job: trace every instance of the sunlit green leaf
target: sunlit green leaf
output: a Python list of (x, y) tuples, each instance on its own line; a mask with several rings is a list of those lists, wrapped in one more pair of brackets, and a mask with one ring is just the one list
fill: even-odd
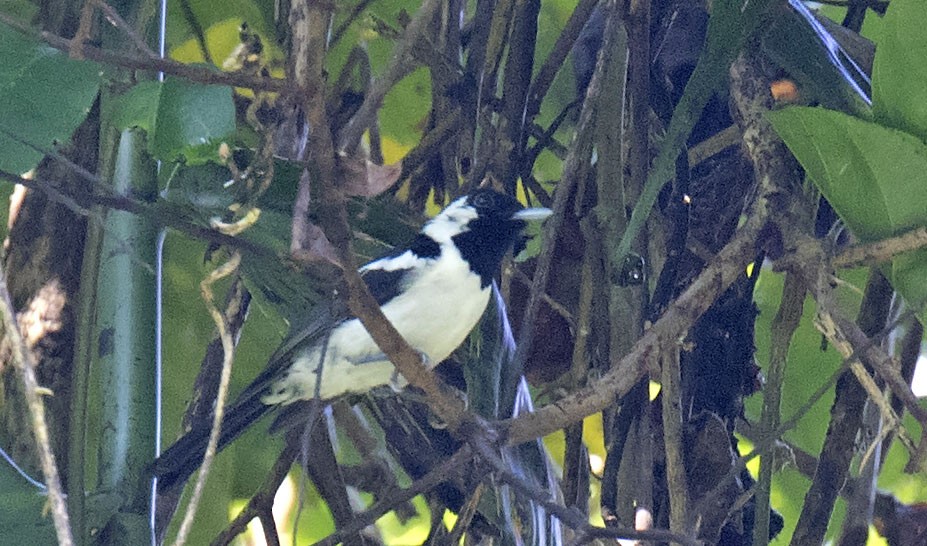
[(890, 126), (908, 131), (923, 139), (927, 139), (927, 67), (924, 61), (927, 57), (927, 34), (924, 30), (925, 5), (922, 0), (893, 0), (885, 16), (883, 31), (876, 53), (873, 71), (874, 111), (877, 119)]
[[(834, 209), (859, 238), (868, 241), (889, 237), (907, 229), (927, 223), (927, 194), (923, 190), (927, 185), (927, 145), (912, 135), (836, 112), (817, 108), (790, 108), (769, 116), (775, 128)], [(913, 252), (897, 258), (892, 264), (891, 281), (911, 305), (920, 308), (927, 300), (927, 286), (924, 282), (924, 273), (927, 268), (927, 252)]]
[[(274, 30), (273, 19), (275, 7), (275, 0), (226, 0), (219, 4), (212, 0), (188, 0), (189, 13), (182, 9), (180, 3), (172, 0), (169, 4), (167, 27), (169, 43), (176, 45), (192, 37), (194, 33), (187, 15), (191, 15), (196, 22), (207, 33), (207, 43), (211, 40), (209, 36), (211, 27), (231, 19), (236, 21), (228, 28), (237, 34), (237, 27), (243, 22), (266, 38), (272, 36)], [(220, 65), (223, 59), (214, 59)], [(216, 53), (210, 46), (210, 53)], [(197, 58), (200, 62), (205, 59)], [(188, 57), (183, 61), (190, 61)]]
[(836, 112), (817, 108), (791, 108), (769, 115), (774, 127), (836, 210), (859, 237), (869, 240), (885, 237), (927, 221), (927, 195), (923, 190), (927, 181), (927, 146), (912, 135)]

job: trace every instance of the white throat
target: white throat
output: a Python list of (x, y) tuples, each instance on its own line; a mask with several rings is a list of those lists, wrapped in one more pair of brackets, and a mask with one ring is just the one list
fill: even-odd
[(478, 214), (475, 208), (466, 204), (467, 197), (461, 197), (450, 204), (437, 216), (425, 224), (421, 232), (430, 237), (436, 242), (441, 245), (451, 242), (453, 237), (468, 230), (469, 222), (477, 218)]

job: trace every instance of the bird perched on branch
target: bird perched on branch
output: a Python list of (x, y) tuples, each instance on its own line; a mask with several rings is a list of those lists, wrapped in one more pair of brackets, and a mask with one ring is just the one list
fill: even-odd
[[(447, 358), (464, 340), (480, 319), (489, 301), (492, 281), (505, 255), (521, 237), (527, 221), (544, 219), (552, 212), (548, 209), (526, 209), (512, 197), (487, 189), (480, 189), (449, 204), (442, 212), (425, 224), (411, 244), (362, 267), (360, 273), (387, 318), (410, 345), (424, 355), (432, 367)], [(223, 448), (269, 411), (301, 401), (316, 399), (328, 401), (345, 394), (366, 392), (375, 387), (393, 382), (397, 371), (356, 317), (334, 312), (324, 304), (307, 326), (294, 331), (270, 359), (268, 366), (226, 410), (218, 445)], [(184, 482), (200, 464), (206, 449), (211, 427), (204, 425), (191, 429), (155, 461), (153, 468), (160, 491)]]

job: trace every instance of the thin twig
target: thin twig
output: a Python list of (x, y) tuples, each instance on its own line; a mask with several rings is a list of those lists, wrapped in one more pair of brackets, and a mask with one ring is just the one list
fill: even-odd
[(188, 537), (212, 462), (216, 454), (230, 381), (235, 349), (235, 343), (228, 327), (227, 317), (216, 307), (211, 287), (215, 282), (232, 274), (238, 269), (241, 259), (240, 253), (236, 252), (226, 262), (211, 272), (201, 283), (201, 294), (217, 328), (223, 349), (223, 365), (215, 403), (215, 411), (207, 446), (194, 488), (173, 546), (182, 546)]
[(179, 3), (180, 10), (195, 37), (201, 53), (205, 61), (210, 64), (215, 64), (207, 47), (205, 33), (203, 28), (193, 11), (189, 0), (181, 0)]
[(398, 490), (395, 494), (383, 498), (365, 511), (355, 516), (355, 520), (349, 525), (335, 532), (318, 542), (315, 546), (334, 546), (340, 542), (346, 537), (357, 533), (377, 521), (380, 517), (393, 510), (399, 505), (409, 501), (415, 497), (432, 489), (437, 485), (450, 479), (464, 467), (473, 456), (472, 451), (468, 445), (464, 445), (456, 453), (415, 481), (406, 489)]
[[(822, 304), (820, 300), (816, 300), (820, 307), (819, 328), (831, 344), (835, 346), (850, 363), (850, 369), (859, 383), (879, 409), (887, 429), (896, 431), (899, 439), (912, 455), (916, 454), (916, 450), (913, 440), (902, 424), (900, 418), (894, 410), (870, 374), (858, 359), (852, 357), (859, 350), (846, 339), (845, 334), (836, 324), (833, 314), (834, 309), (829, 304)], [(867, 345), (873, 345), (867, 336)], [(886, 353), (885, 358), (891, 358)]]
[(395, 44), (387, 67), (368, 89), (362, 104), (356, 113), (340, 132), (337, 139), (337, 150), (342, 153), (352, 150), (358, 143), (363, 133), (370, 125), (385, 96), (399, 80), (412, 71), (414, 67), (409, 61), (412, 48), (428, 26), (432, 22), (437, 11), (444, 2), (440, 0), (426, 0), (406, 28), (401, 39)]
[(274, 250), (246, 239), (229, 235), (217, 230), (188, 221), (169, 211), (131, 197), (112, 194), (106, 195), (89, 193), (71, 194), (64, 191), (62, 186), (54, 182), (40, 179), (27, 179), (15, 174), (0, 171), (0, 179), (46, 193), (51, 199), (61, 203), (76, 213), (100, 221), (100, 215), (91, 209), (81, 205), (80, 200), (88, 204), (133, 213), (152, 221), (157, 227), (174, 229), (195, 238), (247, 252), (259, 257), (270, 259), (283, 259)]
[[(562, 177), (554, 196), (552, 217), (545, 222), (543, 236), (543, 246), (537, 260), (529, 297), (523, 312), (519, 341), (512, 365), (517, 369), (523, 368), (531, 351), (534, 333), (533, 326), (541, 303), (541, 294), (545, 292), (553, 261), (556, 243), (573, 190), (587, 167), (592, 150), (596, 105), (603, 88), (604, 73), (608, 62), (606, 52), (611, 39), (606, 32), (602, 48), (598, 55), (595, 69), (586, 92), (576, 131), (576, 135), (564, 164)], [(614, 3), (610, 1), (609, 22), (616, 17)]]
[(684, 450), (683, 413), (681, 406), (682, 393), (679, 350), (672, 350), (672, 339), (667, 345), (670, 349), (663, 355), (660, 375), (664, 444), (666, 455), (666, 476), (670, 507), (670, 530), (677, 533), (688, 533), (687, 515), (689, 503)]
[(360, 0), (352, 9), (345, 20), (338, 27), (334, 32), (330, 41), (330, 44), (333, 48), (340, 40), (349, 27), (358, 17), (374, 0)]
[(834, 267), (843, 268), (851, 268), (863, 265), (872, 265), (888, 261), (902, 253), (927, 247), (927, 227), (920, 227), (897, 236), (876, 242), (852, 246), (844, 250), (834, 257), (832, 263)]
[(539, 69), (528, 94), (528, 104), (526, 110), (530, 121), (540, 110), (540, 106), (561, 67), (562, 67), (573, 46), (598, 3), (598, 0), (583, 0), (578, 3), (557, 39), (549, 55)]
[[(576, 319), (566, 306), (554, 299), (547, 291), (541, 294), (541, 299), (547, 304), (568, 323), (571, 329), (576, 330)], [(530, 277), (523, 271), (516, 267), (510, 267), (509, 269), (520, 282), (530, 288), (532, 281)]]
[(45, 409), (40, 393), (40, 388), (35, 373), (35, 364), (20, 332), (11, 298), (8, 289), (5, 271), (0, 263), (0, 312), (6, 336), (10, 343), (12, 360), (22, 375), (24, 386), (24, 394), (32, 422), (32, 427), (40, 459), (51, 508), (58, 544), (62, 546), (71, 546), (74, 542), (70, 526), (66, 503), (54, 454), (52, 451), (49, 431), (45, 417)]
[(70, 53), (75, 46), (84, 58), (128, 69), (159, 72), (206, 84), (226, 85), (251, 89), (256, 91), (273, 92), (288, 95), (305, 92), (287, 80), (237, 72), (217, 72), (201, 66), (189, 65), (162, 58), (143, 58), (119, 53), (84, 44), (76, 45), (72, 41), (46, 31), (39, 31), (4, 13), (0, 13), (0, 22), (8, 25), (28, 36), (36, 38), (61, 51)]
[[(139, 50), (150, 58), (159, 58), (158, 54), (149, 48), (145, 40), (141, 38), (131, 25), (128, 24), (114, 8), (102, 0), (89, 0), (88, 4), (97, 6), (109, 21), (120, 30), (124, 32), (132, 42)], [(79, 43), (75, 40), (71, 40), (78, 50), (84, 43)]]
[(824, 277), (813, 277), (824, 267), (815, 262), (823, 261), (825, 253), (821, 241), (806, 236), (792, 235), (798, 243), (795, 247), (799, 249), (794, 259), (790, 260), (786, 267), (795, 268), (805, 276), (808, 288), (819, 306), (819, 311), (829, 315), (838, 331), (851, 345), (859, 359), (874, 369), (904, 404), (907, 410), (923, 425), (927, 425), (927, 410), (920, 405), (907, 382), (903, 379), (895, 367), (891, 365), (891, 357), (873, 343), (859, 327), (839, 311), (831, 293), (829, 275)]
[(516, 490), (539, 504), (563, 523), (574, 529), (581, 529), (588, 525), (587, 516), (574, 508), (569, 508), (552, 500), (552, 493), (544, 490), (514, 474), (494, 449), (484, 438), (474, 437), (469, 443), (474, 450), (493, 470), (495, 476), (503, 482), (508, 484)]
[(496, 477), (520, 493), (535, 501), (563, 523), (578, 531), (579, 536), (607, 538), (647, 540), (666, 542), (674, 542), (687, 546), (700, 546), (700, 541), (675, 533), (663, 530), (638, 531), (621, 527), (603, 528), (590, 526), (587, 516), (574, 508), (569, 508), (552, 500), (550, 492), (541, 489), (513, 473), (502, 459), (483, 438), (474, 437), (469, 443), (485, 462), (491, 466)]
[[(275, 495), (286, 476), (300, 450), (300, 442), (289, 436), (286, 441), (284, 449), (280, 454), (258, 491), (254, 494), (245, 507), (212, 542), (212, 546), (225, 546), (229, 544), (239, 535), (245, 531), (250, 521), (261, 514), (271, 511)], [(266, 527), (262, 522), (262, 526)]]
[[(781, 398), (789, 350), (793, 336), (799, 325), (802, 314), (805, 295), (805, 288), (800, 278), (792, 273), (786, 276), (779, 308), (771, 326), (769, 363), (767, 375), (767, 384), (764, 390), (760, 430), (763, 436), (778, 429), (781, 418)], [(760, 459), (760, 470), (756, 490), (756, 511), (754, 533), (754, 542), (765, 545), (769, 540), (769, 508), (773, 473), (777, 466), (772, 448)], [(772, 441), (778, 437), (770, 436), (770, 448), (774, 445)]]

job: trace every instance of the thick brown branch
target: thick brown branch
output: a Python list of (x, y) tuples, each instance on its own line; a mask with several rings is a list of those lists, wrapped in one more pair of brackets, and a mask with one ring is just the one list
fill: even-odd
[(733, 281), (742, 275), (747, 265), (753, 258), (758, 235), (765, 222), (765, 208), (758, 207), (757, 212), (751, 215), (732, 240), (719, 253), (683, 294), (670, 306), (664, 314), (611, 370), (592, 385), (541, 409), (504, 422), (507, 444), (518, 444), (556, 431), (610, 406), (616, 398), (625, 395), (644, 375), (648, 362), (663, 350), (661, 340), (682, 338), (695, 322)]
[[(426, 366), (418, 352), (411, 348), (387, 319), (356, 270), (351, 245), (352, 238), (345, 209), (345, 200), (335, 166), (335, 144), (331, 135), (325, 109), (325, 99), (319, 88), (311, 89), (304, 85), (309, 91), (302, 97), (309, 124), (313, 129), (309, 139), (316, 167), (312, 172), (313, 195), (317, 196), (319, 225), (329, 240), (343, 272), (348, 306), (352, 314), (358, 318), (377, 344), (411, 384), (426, 392), (431, 409), (455, 431), (465, 420), (467, 413), (462, 402), (445, 391), (435, 374)], [(291, 10), (290, 23), (293, 31), (292, 76), (297, 82), (324, 81), (323, 70), (324, 40), (327, 30), (328, 13), (325, 6), (315, 3), (296, 3)], [(410, 24), (405, 31), (407, 44), (415, 39), (420, 27)], [(428, 2), (430, 7), (440, 2)], [(352, 130), (346, 129), (344, 134), (349, 134)]]

